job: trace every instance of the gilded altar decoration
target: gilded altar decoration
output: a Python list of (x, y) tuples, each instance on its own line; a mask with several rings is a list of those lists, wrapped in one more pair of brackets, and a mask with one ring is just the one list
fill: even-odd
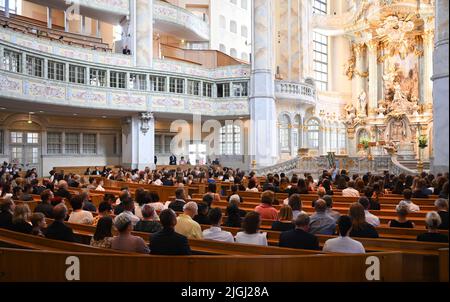
[(349, 80), (353, 79), (355, 75), (363, 78), (367, 78), (369, 76), (369, 72), (367, 71), (361, 71), (356, 68), (356, 54), (360, 54), (364, 47), (364, 45), (360, 45), (352, 44), (351, 51), (351, 56), (347, 63), (344, 65), (345, 73)]

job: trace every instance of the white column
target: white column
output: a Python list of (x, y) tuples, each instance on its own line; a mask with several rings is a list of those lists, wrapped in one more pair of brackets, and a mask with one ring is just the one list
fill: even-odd
[(362, 76), (365, 71), (366, 71), (365, 66), (364, 57), (366, 45), (362, 43), (358, 44), (354, 47), (356, 59), (355, 65), (356, 69), (354, 78), (356, 83), (355, 86), (354, 101), (356, 102), (355, 106), (358, 110), (358, 115), (366, 116), (365, 115), (365, 114), (360, 113), (359, 110), (358, 98), (363, 91), (366, 91), (365, 79), (366, 78)]
[(368, 113), (369, 117), (374, 117), (377, 115), (376, 111), (378, 107), (378, 41), (370, 41), (368, 44), (369, 78), (368, 93)]
[(153, 60), (153, 0), (137, 0), (130, 2), (133, 4), (131, 10), (131, 21), (133, 37), (132, 36), (133, 46), (131, 50), (134, 57), (135, 65), (141, 67), (146, 67), (151, 68)]
[(10, 17), (9, 10), (9, 0), (5, 0), (4, 2), (5, 6), (5, 17), (9, 18)]
[(146, 167), (154, 167), (154, 142), (155, 132), (154, 119), (152, 114), (146, 112), (135, 115), (128, 119), (128, 122), (122, 123), (122, 164), (128, 167), (142, 169)]
[(449, 60), (448, 56), (449, 48), (449, 29), (448, 25), (449, 19), (449, 0), (436, 0), (436, 12), (435, 16), (436, 22), (435, 31), (436, 35), (435, 40), (435, 47), (433, 59), (434, 63), (433, 79), (433, 116), (434, 120), (433, 149), (433, 163), (431, 168), (433, 173), (449, 171), (449, 124), (448, 120), (449, 106)]
[(47, 28), (51, 29), (52, 27), (52, 9), (51, 7), (47, 7)]
[(252, 50), (253, 58), (252, 62), (251, 85), (250, 108), (251, 121), (250, 134), (250, 154), (258, 167), (270, 166), (276, 163), (278, 156), (277, 129), (274, 86), (273, 59), (273, 18), (274, 14), (273, 9), (274, 5), (273, 0), (254, 0), (253, 3)]
[(434, 38), (434, 30), (429, 30), (424, 33), (423, 38), (424, 62), (424, 70), (423, 91), (423, 95), (424, 99), (423, 100), (425, 112), (423, 112), (427, 115), (431, 115), (433, 108), (433, 82), (431, 78), (433, 74), (433, 60)]

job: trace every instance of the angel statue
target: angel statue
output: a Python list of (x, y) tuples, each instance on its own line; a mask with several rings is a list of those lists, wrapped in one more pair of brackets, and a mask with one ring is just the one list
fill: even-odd
[(367, 95), (365, 91), (363, 90), (358, 97), (358, 101), (359, 107), (358, 116), (364, 117), (367, 116)]
[(356, 116), (356, 109), (353, 105), (352, 103), (346, 105), (345, 110), (347, 114), (346, 118), (346, 122), (349, 126), (350, 125), (354, 124)]

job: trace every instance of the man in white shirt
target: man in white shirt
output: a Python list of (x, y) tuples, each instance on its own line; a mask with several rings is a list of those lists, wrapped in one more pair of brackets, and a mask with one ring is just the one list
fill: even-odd
[(345, 197), (360, 197), (360, 193), (354, 188), (355, 184), (352, 180), (348, 182), (348, 187), (342, 191), (342, 196)]
[(350, 216), (341, 216), (338, 221), (339, 237), (327, 240), (324, 245), (323, 252), (342, 253), (357, 254), (361, 254), (365, 253), (364, 247), (360, 242), (353, 239), (349, 237), (350, 231), (351, 233), (352, 223)]
[(364, 207), (365, 213), (366, 222), (371, 225), (375, 227), (378, 227), (380, 224), (380, 219), (375, 215), (369, 212), (370, 203), (367, 197), (362, 197), (360, 198), (359, 198), (358, 202)]
[(134, 202), (131, 198), (125, 198), (122, 202), (124, 209), (122, 213), (117, 216), (116, 217), (116, 218), (120, 216), (128, 216), (131, 221), (133, 227), (140, 221), (139, 217), (134, 214), (133, 214), (132, 210), (133, 211), (135, 207)]
[(203, 230), (203, 238), (207, 240), (210, 240), (226, 242), (234, 242), (234, 240), (233, 236), (230, 232), (224, 231), (222, 231), (220, 227), (222, 223), (222, 212), (220, 208), (213, 208), (215, 209), (211, 209), (208, 215), (210, 221), (212, 226), (208, 229)]
[(400, 202), (405, 202), (408, 206), (409, 213), (410, 212), (418, 212), (420, 211), (420, 207), (417, 205), (413, 203), (411, 199), (413, 194), (411, 190), (410, 189), (406, 189), (403, 191), (403, 195), (404, 199)]
[(92, 213), (88, 211), (82, 210), (83, 200), (82, 195), (78, 195), (73, 197), (70, 201), (71, 206), (72, 208), (72, 212), (69, 217), (68, 222), (71, 223), (85, 224), (90, 225), (93, 223), (94, 219)]

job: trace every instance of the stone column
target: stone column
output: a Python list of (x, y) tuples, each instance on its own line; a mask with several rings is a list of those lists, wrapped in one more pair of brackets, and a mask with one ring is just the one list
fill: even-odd
[(356, 106), (354, 107), (358, 109), (358, 115), (365, 116), (366, 112), (365, 114), (360, 113), (359, 110), (358, 98), (363, 91), (366, 92), (365, 77), (363, 76), (366, 71), (364, 59), (365, 55), (366, 47), (364, 43), (360, 43), (360, 44), (355, 45), (354, 49), (355, 51), (356, 60), (355, 65), (355, 88), (354, 101), (356, 102)]
[(148, 112), (140, 113), (129, 118), (124, 119), (122, 123), (122, 165), (132, 168), (144, 169), (146, 167), (154, 167), (154, 145), (155, 131), (153, 114)]
[(433, 60), (434, 38), (434, 30), (430, 29), (424, 33), (423, 38), (423, 47), (424, 55), (423, 53), (424, 65), (424, 70), (423, 75), (424, 73), (423, 86), (423, 93), (424, 115), (431, 115), (433, 108), (433, 82), (431, 79), (433, 72)]
[(433, 76), (433, 116), (434, 120), (433, 127), (433, 159), (431, 169), (433, 173), (444, 172), (449, 172), (449, 124), (448, 120), (449, 108), (449, 59), (448, 55), (449, 51), (449, 0), (436, 0), (435, 6), (436, 10), (435, 19), (435, 31), (436, 35), (435, 40), (435, 46), (433, 58), (434, 65)]
[(134, 57), (135, 66), (151, 68), (153, 60), (153, 0), (136, 0), (129, 3), (132, 3), (131, 12), (131, 20), (133, 31), (133, 46), (131, 50)]
[(378, 41), (373, 40), (368, 43), (369, 78), (368, 93), (368, 113), (369, 117), (374, 117), (378, 114), (376, 111), (378, 107)]
[(254, 0), (253, 3), (252, 49), (253, 57), (251, 79), (250, 112), (251, 119), (250, 134), (250, 153), (252, 160), (255, 160), (257, 167), (271, 166), (276, 163), (279, 155), (278, 152), (277, 131), (273, 64), (274, 60), (273, 45), (273, 13), (274, 0)]
[(8, 18), (10, 17), (9, 8), (9, 0), (5, 0), (4, 2), (5, 6), (5, 17)]

